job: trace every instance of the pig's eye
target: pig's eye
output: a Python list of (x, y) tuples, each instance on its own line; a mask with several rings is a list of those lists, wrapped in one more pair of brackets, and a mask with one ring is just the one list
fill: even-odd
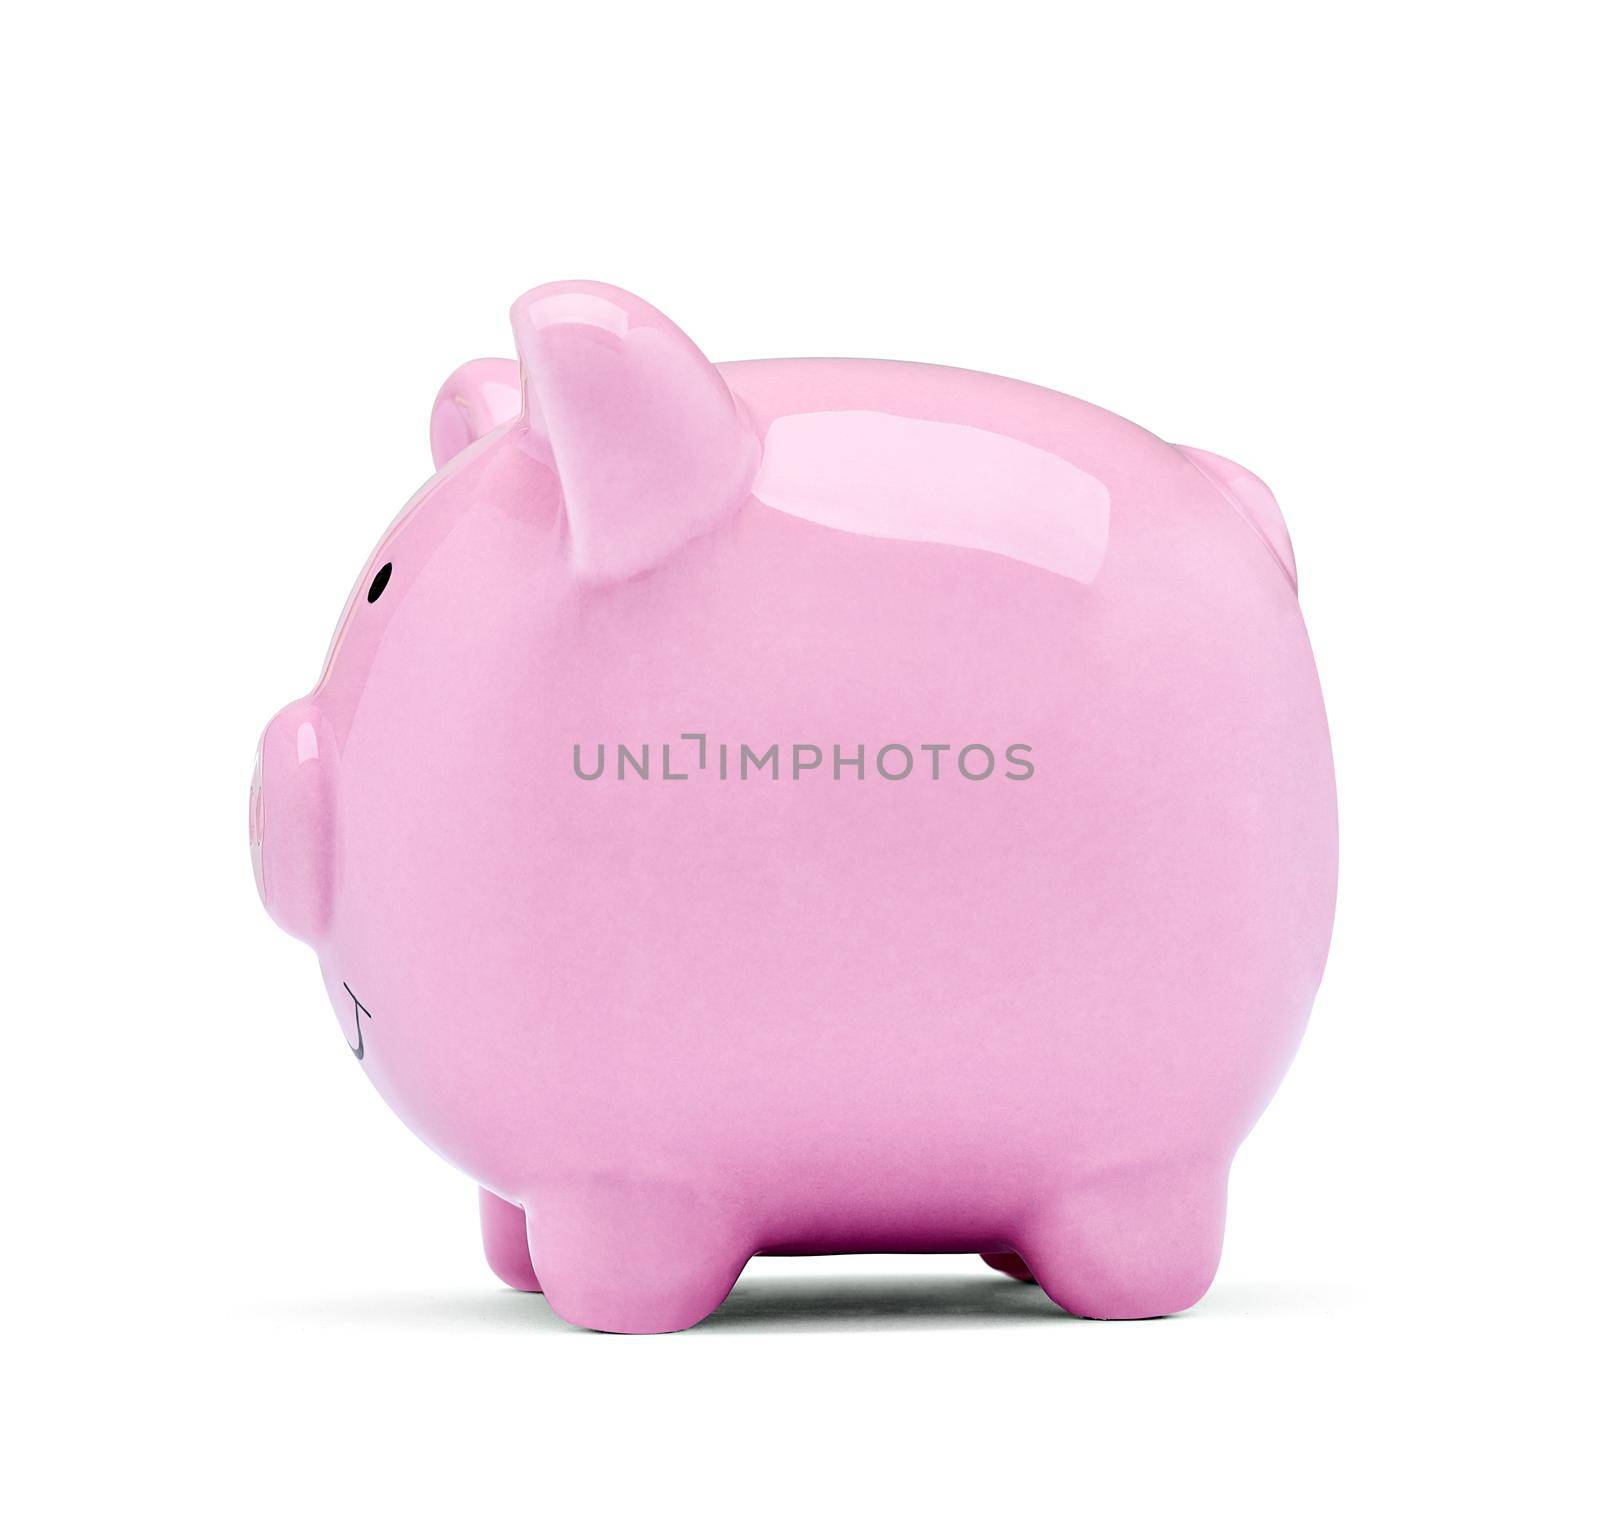
[(368, 590), (367, 597), (369, 603), (376, 602), (384, 591), (390, 579), (392, 571), (392, 563), (385, 563), (376, 573)]

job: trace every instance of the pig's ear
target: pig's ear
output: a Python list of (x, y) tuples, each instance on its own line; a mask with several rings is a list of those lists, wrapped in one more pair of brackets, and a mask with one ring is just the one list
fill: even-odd
[(430, 421), (430, 445), (436, 470), (473, 442), (519, 413), (520, 397), (517, 362), (509, 359), (485, 358), (471, 361), (458, 368), (446, 381), (435, 400)]
[(610, 582), (649, 570), (693, 538), (714, 528), (746, 500), (759, 458), (759, 445), (721, 376), (692, 342), (669, 320), (645, 302), (611, 285), (567, 281), (539, 287), (513, 305), (512, 320), (522, 371), (522, 403), (528, 426), (547, 440), (563, 498), (571, 563), (577, 577)]

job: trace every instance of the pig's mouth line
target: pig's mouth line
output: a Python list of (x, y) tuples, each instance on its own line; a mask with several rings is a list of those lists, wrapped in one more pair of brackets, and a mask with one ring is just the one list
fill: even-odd
[(364, 1045), (363, 1028), (361, 1022), (363, 1016), (370, 1019), (372, 1015), (359, 1000), (347, 983), (341, 984), (349, 996), (355, 1009), (355, 1026), (357, 1035), (355, 1044), (349, 1047), (358, 1061), (364, 1059)]

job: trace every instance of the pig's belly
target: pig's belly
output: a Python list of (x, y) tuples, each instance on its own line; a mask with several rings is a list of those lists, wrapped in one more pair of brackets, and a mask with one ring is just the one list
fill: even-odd
[(761, 1197), (768, 1250), (1003, 1250), (1012, 1221), (1051, 1187), (1131, 1166), (1196, 1157), (1225, 1162), (1269, 1098), (1297, 1043), (1316, 987), (1319, 896), (1278, 836), (1221, 797), (1190, 794), (1182, 813), (1108, 813), (1042, 773), (1028, 782), (916, 796), (867, 785), (809, 796), (773, 789), (734, 791), (718, 824), (641, 799), (628, 824), (572, 850), (573, 868), (495, 939), (446, 974), (457, 983), (485, 977), (437, 1050), (451, 1087), (436, 1107), (402, 1111), (444, 1153), (499, 1192), (520, 1193), (567, 1172), (690, 1174), (708, 1188)]

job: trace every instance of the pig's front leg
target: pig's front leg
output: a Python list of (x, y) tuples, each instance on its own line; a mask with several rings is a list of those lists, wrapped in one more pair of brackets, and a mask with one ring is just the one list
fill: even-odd
[(534, 1189), (527, 1202), (531, 1255), (550, 1307), (567, 1322), (602, 1332), (636, 1334), (663, 1333), (689, 1328), (713, 1312), (725, 1300), (753, 1249), (734, 1218), (734, 1206), (685, 1184), (607, 1174), (566, 1180)]
[(1023, 1261), (1049, 1297), (1068, 1312), (1087, 1318), (1110, 1319), (1149, 1318), (1181, 1312), (1199, 1301), (1211, 1283), (1220, 1257), (1226, 1201), (1227, 1162), (1185, 1162), (1106, 1174), (1093, 1182), (1061, 1192), (1030, 1219), (1018, 1242)]
[(485, 1255), (491, 1269), (499, 1279), (511, 1287), (526, 1292), (542, 1292), (531, 1261), (525, 1214), (521, 1207), (504, 1200), (484, 1189), (479, 1189), (479, 1206), (482, 1237)]
[(981, 1259), (989, 1266), (1019, 1281), (1032, 1284), (1036, 1280), (1020, 1256), (1014, 1253), (981, 1253)]

